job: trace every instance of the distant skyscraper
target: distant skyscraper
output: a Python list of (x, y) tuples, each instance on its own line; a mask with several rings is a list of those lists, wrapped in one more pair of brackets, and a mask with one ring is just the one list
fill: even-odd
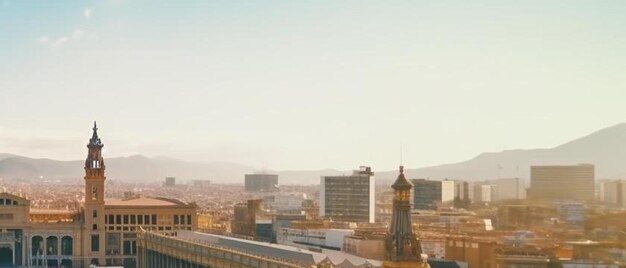
[(176, 183), (176, 178), (174, 177), (167, 177), (166, 176), (165, 181), (163, 185), (165, 187), (175, 187)]
[(594, 166), (590, 164), (579, 164), (581, 165), (561, 166), (531, 166), (531, 183), (529, 191), (529, 198), (533, 199), (552, 200), (573, 200), (590, 201), (594, 200)]
[(245, 191), (273, 191), (278, 189), (278, 175), (274, 174), (245, 174)]
[(608, 180), (600, 183), (600, 194), (599, 192), (600, 201), (608, 207), (613, 208), (626, 208), (626, 180)]
[(456, 188), (456, 181), (446, 180), (441, 181), (437, 180), (413, 179), (411, 181), (413, 185), (414, 192), (413, 193), (413, 203), (415, 209), (436, 209), (437, 204), (454, 200)]
[(321, 178), (320, 201), (320, 217), (330, 218), (337, 221), (371, 222), (375, 222), (375, 179), (370, 167), (361, 166), (360, 170), (355, 170), (351, 176), (325, 176)]
[(455, 181), (455, 198), (459, 198), (461, 200), (469, 200), (471, 199), (470, 192), (470, 186), (469, 182), (465, 181)]
[(485, 184), (481, 185), (481, 197), (480, 201), (483, 202), (492, 202), (497, 200), (496, 186), (494, 185), (488, 184)]
[(503, 179), (490, 180), (485, 183), (494, 186), (494, 195), (492, 196), (493, 200), (491, 201), (503, 200), (518, 199), (522, 199), (526, 196), (524, 195), (525, 189), (523, 183), (519, 178), (501, 178)]

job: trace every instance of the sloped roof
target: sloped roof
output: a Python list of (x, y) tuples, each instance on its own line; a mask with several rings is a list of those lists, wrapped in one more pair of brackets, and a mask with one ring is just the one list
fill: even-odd
[(328, 261), (332, 262), (335, 266), (342, 267), (358, 267), (368, 263), (373, 267), (382, 267), (382, 262), (374, 260), (367, 259), (349, 254), (344, 252), (331, 250), (322, 250), (322, 252), (315, 252), (291, 246), (254, 241), (218, 235), (204, 233), (192, 231), (181, 230), (177, 232), (177, 238), (202, 243), (206, 243), (219, 245), (250, 253), (282, 259), (290, 260), (307, 265), (316, 265), (323, 262)]
[(172, 199), (160, 198), (154, 198), (141, 196), (136, 198), (128, 199), (110, 199), (105, 201), (105, 205), (108, 207), (129, 206), (140, 206), (159, 207), (174, 206), (187, 205), (186, 203), (176, 200)]
[(9, 199), (16, 201), (17, 201), (18, 204), (23, 205), (28, 205), (30, 204), (30, 200), (27, 199), (10, 193), (5, 192), (1, 192), (3, 193), (0, 193), (0, 198)]

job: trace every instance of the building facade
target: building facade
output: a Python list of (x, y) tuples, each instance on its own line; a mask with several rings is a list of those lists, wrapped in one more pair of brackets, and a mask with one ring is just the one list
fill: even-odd
[(612, 208), (626, 208), (626, 180), (605, 180), (600, 183), (600, 189), (599, 198), (602, 203), (607, 207)]
[(351, 176), (325, 176), (321, 177), (319, 211), (319, 216), (338, 221), (366, 222), (375, 223), (375, 177), (370, 167), (362, 167), (358, 170), (355, 170)]
[(177, 230), (195, 230), (197, 226), (196, 205), (168, 199), (140, 197), (118, 200), (105, 200), (105, 166), (101, 151), (103, 145), (97, 133), (97, 128), (94, 122), (93, 134), (88, 144), (88, 155), (85, 162), (85, 200), (80, 209), (75, 211), (30, 209), (30, 200), (7, 193), (0, 193), (0, 266), (57, 267), (86, 267), (91, 264), (108, 265), (122, 265), (126, 267), (135, 267), (137, 247), (136, 242), (136, 231), (140, 228), (170, 232)]
[(445, 202), (453, 201), (458, 190), (457, 184), (455, 181), (447, 180), (441, 180), (412, 179), (411, 181), (413, 185), (413, 206), (415, 209), (428, 210), (432, 210), (436, 209), (438, 204)]
[(277, 190), (278, 184), (278, 175), (274, 174), (245, 174), (245, 190), (254, 192), (259, 191), (272, 191)]
[(590, 164), (579, 164), (581, 165), (559, 166), (531, 166), (531, 183), (529, 191), (529, 198), (536, 200), (566, 200), (593, 201), (595, 194), (595, 179), (594, 166)]

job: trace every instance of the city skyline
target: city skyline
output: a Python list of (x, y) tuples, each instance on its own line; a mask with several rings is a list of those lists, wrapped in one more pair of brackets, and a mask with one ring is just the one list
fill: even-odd
[(621, 73), (625, 61), (623, 29), (625, 4), (617, 1), (598, 5), (586, 2), (554, 3), (498, 1), (465, 2), (403, 2), (393, 6), (366, 1), (357, 6), (342, 2), (295, 3), (283, 2), (128, 2), (124, 1), (44, 2), (3, 0), (0, 7), (0, 103), (0, 145), (2, 152), (64, 160), (83, 159), (86, 129), (96, 119), (110, 146), (105, 147), (107, 157), (134, 155), (167, 156), (193, 161), (225, 161), (272, 169), (350, 169), (359, 164), (371, 165), (377, 170), (394, 170), (400, 161), (402, 143), (404, 164), (413, 168), (468, 160), (480, 153), (514, 149), (548, 148), (624, 121), (624, 93), (620, 86), (626, 82)]

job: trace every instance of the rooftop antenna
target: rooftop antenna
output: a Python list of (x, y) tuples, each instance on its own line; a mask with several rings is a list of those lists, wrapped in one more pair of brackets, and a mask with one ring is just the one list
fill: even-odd
[(400, 164), (402, 167), (403, 163), (403, 144), (401, 140), (400, 145)]
[(498, 163), (496, 167), (497, 169), (497, 179), (500, 179), (501, 178), (501, 174), (502, 166)]

